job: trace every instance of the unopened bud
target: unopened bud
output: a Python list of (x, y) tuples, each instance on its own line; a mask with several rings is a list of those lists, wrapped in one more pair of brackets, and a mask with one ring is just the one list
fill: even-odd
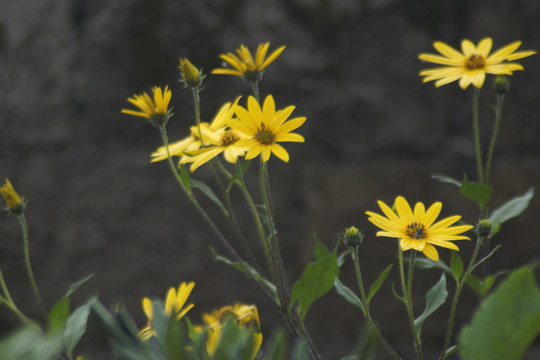
[(3, 198), (6, 204), (9, 211), (10, 212), (17, 215), (23, 213), (26, 206), (26, 201), (17, 194), (9, 180), (5, 178), (5, 183), (0, 188), (0, 194)]
[(492, 225), (491, 221), (485, 219), (481, 219), (478, 223), (476, 227), (476, 231), (479, 237), (484, 239), (489, 237), (491, 234), (492, 229)]
[(353, 226), (345, 229), (345, 231), (339, 234), (340, 238), (349, 246), (351, 247), (355, 247), (361, 244), (363, 240), (364, 236), (362, 232), (357, 228)]
[(506, 76), (498, 75), (495, 79), (493, 83), (493, 85), (495, 92), (499, 95), (503, 95), (509, 92), (510, 85), (510, 81)]
[(201, 85), (204, 78), (200, 70), (195, 67), (187, 58), (180, 58), (179, 62), (180, 62), (179, 68), (181, 73), (181, 81), (185, 83), (188, 87), (192, 88), (196, 88)]

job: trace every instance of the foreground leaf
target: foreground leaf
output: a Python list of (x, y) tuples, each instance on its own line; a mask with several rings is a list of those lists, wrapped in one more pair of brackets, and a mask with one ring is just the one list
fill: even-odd
[(68, 319), (64, 331), (64, 341), (67, 355), (71, 357), (74, 349), (86, 331), (87, 327), (87, 322), (90, 311), (92, 305), (96, 298), (91, 298), (91, 299), (74, 311), (72, 315)]
[(56, 360), (62, 352), (62, 338), (61, 334), (57, 333), (46, 335), (39, 329), (35, 326), (30, 325), (12, 333), (0, 343), (0, 360)]
[(529, 267), (523, 267), (513, 272), (499, 287), (495, 292), (485, 299), (475, 314), (471, 324), (463, 329), (460, 335), (459, 340), (463, 347), (460, 351), (462, 360), (485, 359), (518, 360), (523, 358), (525, 352), (540, 332), (540, 291), (534, 277), (533, 272)]

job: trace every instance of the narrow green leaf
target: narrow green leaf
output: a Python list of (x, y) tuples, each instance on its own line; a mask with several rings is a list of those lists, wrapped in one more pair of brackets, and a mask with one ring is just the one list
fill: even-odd
[(70, 306), (70, 297), (64, 297), (55, 304), (51, 310), (48, 315), (48, 323), (49, 321), (48, 327), (50, 332), (60, 331), (63, 329), (66, 322), (69, 316)]
[(474, 315), (471, 324), (465, 327), (458, 338), (463, 347), (460, 351), (460, 355), (463, 360), (484, 359), (493, 359), (516, 360), (522, 359), (525, 352), (540, 332), (540, 292), (532, 270), (528, 267), (523, 267), (515, 271), (489, 296), (484, 300)]
[(393, 265), (390, 265), (384, 269), (379, 275), (378, 277), (371, 286), (370, 288), (368, 297), (367, 302), (369, 303), (371, 299), (378, 291), (389, 274), (391, 269)]
[(456, 251), (452, 251), (451, 254), (451, 273), (457, 283), (460, 279), (463, 274), (464, 266), (462, 259)]
[(437, 181), (443, 183), (445, 183), (453, 185), (459, 188), (461, 188), (462, 185), (461, 182), (453, 178), (446, 176), (442, 175), (438, 175), (434, 174), (436, 175), (432, 175), (432, 178)]
[[(233, 261), (226, 258), (216, 253), (216, 251), (212, 248), (210, 248), (213, 257), (215, 261), (222, 262), (235, 268), (239, 270), (251, 278), (250, 274), (270, 292), (273, 296), (275, 300), (279, 303), (279, 298), (275, 284), (268, 280), (263, 276), (256, 270), (248, 264), (245, 264), (245, 267), (238, 262)], [(246, 267), (247, 269), (248, 272), (246, 272)]]
[(191, 184), (192, 188), (197, 188), (201, 190), (203, 194), (207, 196), (209, 199), (219, 206), (222, 211), (225, 215), (229, 215), (227, 210), (221, 201), (215, 194), (210, 187), (209, 187), (205, 184), (199, 181), (195, 180), (191, 180)]
[[(414, 262), (415, 267), (417, 267), (423, 269), (437, 268), (442, 270), (448, 273), (451, 273), (451, 268), (441, 260), (437, 261), (432, 260), (427, 258), (417, 258)], [(408, 263), (409, 259), (404, 257), (404, 261)]]
[(64, 331), (64, 341), (68, 357), (71, 357), (76, 346), (86, 331), (87, 327), (87, 322), (90, 311), (92, 305), (96, 298), (91, 298), (84, 304), (75, 310), (72, 315), (67, 319)]
[(353, 249), (349, 248), (341, 254), (339, 255), (338, 260), (338, 266), (340, 267), (344, 264), (346, 257), (352, 250)]
[(191, 181), (189, 171), (185, 165), (184, 164), (180, 164), (179, 170), (180, 174), (180, 178), (183, 184), (191, 195), (192, 192), (191, 185)]
[(339, 268), (336, 253), (337, 249), (312, 263), (307, 264), (302, 275), (292, 288), (291, 299), (289, 310), (291, 310), (293, 305), (297, 303), (297, 307), (301, 322), (303, 323), (305, 317), (311, 305), (318, 299), (328, 292), (334, 286), (334, 277), (339, 277)]
[(425, 320), (441, 306), (445, 302), (448, 295), (446, 288), (446, 278), (444, 272), (438, 282), (438, 283), (429, 290), (426, 295), (426, 304), (424, 312), (416, 319), (415, 318), (414, 324), (417, 332), (421, 334), (421, 329), (423, 324)]
[(502, 247), (502, 245), (497, 245), (489, 254), (480, 260), (473, 266), (472, 270), (474, 270), (476, 268), (485, 261), (489, 259), (498, 249)]
[(240, 167), (240, 171), (236, 171), (234, 174), (231, 178), (227, 186), (226, 190), (226, 194), (229, 194), (232, 186), (240, 177), (244, 175), (252, 161), (252, 159), (248, 160), (246, 160), (242, 163)]
[(341, 282), (338, 277), (334, 277), (334, 286), (338, 294), (342, 296), (346, 301), (358, 307), (364, 311), (365, 308), (364, 305), (360, 299), (353, 291)]
[(464, 175), (460, 191), (462, 195), (476, 202), (480, 207), (485, 208), (493, 192), (493, 188), (490, 186), (482, 184), (468, 182), (466, 174)]
[(82, 285), (92, 278), (95, 274), (95, 272), (86, 276), (80, 280), (72, 284), (64, 296), (65, 297), (69, 297)]
[[(534, 188), (530, 188), (525, 194), (516, 197), (510, 200), (495, 210), (494, 210), (488, 220), (495, 226), (503, 223), (512, 218), (519, 216), (528, 206), (530, 202), (534, 195)], [(494, 236), (501, 226), (493, 229), (490, 236)]]

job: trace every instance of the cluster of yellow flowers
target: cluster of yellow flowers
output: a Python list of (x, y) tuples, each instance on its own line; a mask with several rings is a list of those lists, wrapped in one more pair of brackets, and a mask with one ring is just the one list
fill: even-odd
[[(228, 305), (208, 313), (202, 315), (204, 325), (194, 325), (195, 331), (200, 334), (204, 334), (206, 338), (206, 348), (209, 355), (213, 356), (221, 340), (222, 330), (227, 319), (231, 318), (242, 328), (246, 328), (252, 331), (253, 351), (251, 358), (254, 359), (258, 352), (262, 343), (262, 334), (260, 330), (260, 324), (258, 311), (256, 305), (238, 304)], [(186, 305), (187, 300), (195, 286), (194, 282), (187, 283), (183, 281), (176, 290), (174, 287), (169, 288), (166, 295), (164, 313), (168, 316), (175, 316), (177, 321), (181, 319), (195, 306), (191, 303)], [(139, 331), (138, 338), (142, 341), (146, 341), (157, 335), (153, 326), (153, 321), (154, 303), (147, 297), (142, 298), (142, 308), (148, 320), (146, 325)]]

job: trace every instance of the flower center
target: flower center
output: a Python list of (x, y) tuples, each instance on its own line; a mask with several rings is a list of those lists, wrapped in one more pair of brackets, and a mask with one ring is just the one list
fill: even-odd
[(222, 135), (220, 141), (221, 146), (228, 146), (238, 141), (239, 139), (239, 137), (234, 131), (230, 130), (226, 130)]
[(274, 142), (275, 136), (270, 130), (266, 129), (264, 124), (263, 124), (261, 129), (256, 132), (255, 137), (261, 144), (268, 145), (272, 144)]
[(481, 69), (484, 68), (485, 64), (485, 60), (483, 56), (482, 55), (474, 54), (465, 60), (465, 67), (469, 70)]
[(426, 236), (426, 231), (424, 225), (415, 222), (407, 226), (406, 233), (408, 236), (414, 239), (424, 239)]

